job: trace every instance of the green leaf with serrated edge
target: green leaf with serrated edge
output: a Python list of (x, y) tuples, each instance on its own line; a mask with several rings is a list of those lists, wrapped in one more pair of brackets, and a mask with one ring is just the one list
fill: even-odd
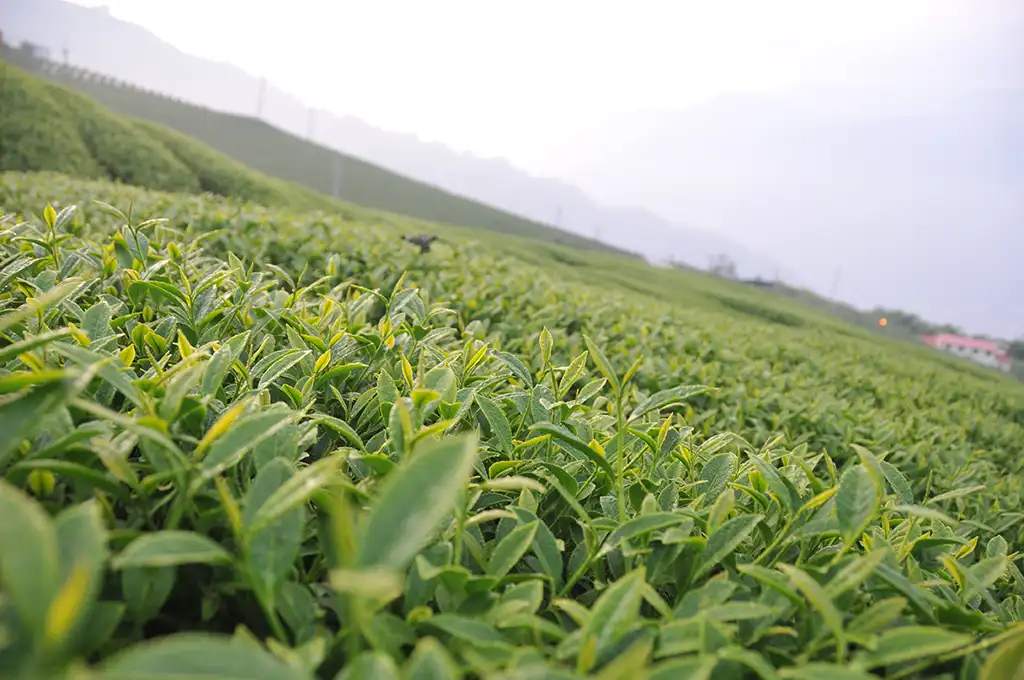
[(959, 524), (957, 520), (952, 518), (936, 509), (924, 506), (916, 505), (896, 505), (886, 509), (889, 511), (937, 521), (950, 526), (955, 526)]
[(300, 470), (277, 488), (266, 500), (262, 502), (249, 519), (246, 529), (248, 534), (255, 533), (272, 524), (289, 512), (307, 503), (314, 495), (338, 479), (340, 474), (338, 468), (340, 457), (330, 456), (319, 460)]
[(504, 635), (492, 626), (479, 620), (472, 618), (455, 614), (443, 613), (427, 618), (425, 623), (432, 628), (442, 631), (460, 640), (482, 647), (493, 645), (504, 646), (509, 644)]
[(646, 680), (709, 680), (719, 660), (714, 656), (710, 655), (685, 659), (665, 661), (652, 666)]
[(501, 451), (507, 455), (511, 455), (513, 449), (511, 428), (508, 419), (503, 411), (495, 402), (481, 394), (477, 393), (474, 399), (487, 420), (493, 432), (501, 446)]
[(512, 372), (515, 377), (527, 388), (532, 388), (534, 384), (532, 376), (529, 370), (518, 357), (510, 353), (495, 351), (494, 356), (503, 362)]
[(105, 661), (99, 667), (98, 677), (102, 680), (122, 680), (195, 679), (216, 678), (220, 680), (311, 680), (312, 676), (286, 663), (260, 648), (242, 644), (226, 636), (200, 633), (181, 633), (135, 644)]
[(237, 464), (257, 445), (288, 425), (294, 414), (286, 409), (274, 409), (245, 416), (231, 424), (230, 429), (215, 440), (203, 457), (200, 469), (201, 474), (193, 486), (198, 486)]
[(127, 289), (128, 294), (135, 299), (141, 299), (144, 293), (148, 293), (156, 299), (158, 299), (162, 296), (180, 303), (184, 306), (188, 306), (188, 301), (186, 295), (176, 287), (166, 282), (146, 280), (139, 280), (130, 284)]
[(75, 394), (75, 386), (70, 380), (63, 380), (37, 387), (28, 392), (17, 395), (0, 403), (0, 471), (4, 468), (24, 439), (29, 438), (49, 422), (47, 416), (53, 416)]
[(65, 479), (80, 483), (86, 488), (90, 487), (101, 490), (123, 499), (129, 496), (129, 489), (107, 472), (64, 460), (58, 460), (43, 458), (35, 458), (19, 463), (11, 467), (7, 474), (9, 481), (18, 484), (22, 484), (29, 479), (34, 471), (48, 471)]
[(926, 500), (926, 504), (930, 505), (934, 504), (937, 505), (954, 499), (961, 498), (983, 491), (987, 490), (987, 485), (972, 485), (972, 486), (955, 489), (944, 493), (933, 496)]
[(966, 601), (981, 595), (991, 587), (1003, 574), (1007, 573), (1011, 561), (1006, 556), (996, 556), (982, 559), (967, 569), (967, 586), (965, 595)]
[(990, 539), (986, 546), (986, 557), (1006, 556), (1008, 553), (1008, 544), (1005, 538), (999, 535), (996, 535)]
[(618, 527), (609, 535), (602, 546), (599, 556), (610, 553), (622, 542), (651, 532), (668, 528), (682, 523), (690, 519), (685, 516), (677, 513), (661, 512), (657, 512), (638, 516), (629, 520)]
[(73, 330), (67, 328), (48, 332), (36, 335), (32, 335), (20, 341), (12, 343), (4, 347), (0, 347), (0, 364), (3, 364), (21, 354), (49, 344), (55, 341), (71, 335)]
[(258, 532), (251, 531), (252, 522), (260, 508), (275, 491), (292, 478), (294, 473), (291, 463), (283, 458), (274, 458), (261, 469), (245, 497), (242, 506), (242, 515), (245, 534), (245, 563), (253, 582), (258, 585), (265, 597), (271, 597), (288, 574), (298, 556), (303, 538), (303, 527), (306, 509), (301, 505), (291, 509)]
[(583, 338), (590, 356), (590, 357), (616, 393), (619, 389), (619, 381), (614, 369), (602, 350), (585, 334)]
[(137, 406), (142, 407), (143, 402), (138, 390), (133, 382), (134, 374), (129, 370), (124, 368), (109, 355), (93, 351), (88, 348), (59, 343), (52, 346), (52, 350), (68, 359), (73, 365), (77, 365), (86, 370), (96, 370), (97, 375)]
[(844, 543), (849, 547), (856, 541), (879, 512), (882, 492), (877, 483), (867, 469), (861, 465), (848, 468), (841, 477), (838, 491), (835, 496), (835, 506), (840, 529)]
[(382, 370), (378, 373), (377, 380), (377, 394), (380, 405), (390, 404), (394, 404), (401, 395), (394, 380), (387, 371)]
[(249, 332), (233, 338), (219, 347), (210, 358), (204, 373), (200, 389), (204, 395), (213, 396), (221, 386), (231, 367), (238, 353), (248, 340)]
[(803, 601), (800, 595), (785, 576), (774, 570), (757, 565), (749, 564), (741, 564), (736, 567), (739, 572), (755, 580), (764, 586), (784, 596), (790, 601), (795, 604), (801, 605)]
[(705, 483), (699, 488), (704, 495), (704, 506), (709, 505), (713, 503), (721, 492), (725, 489), (735, 470), (736, 458), (732, 453), (720, 453), (708, 460), (701, 470), (700, 480)]
[(229, 562), (232, 556), (221, 546), (206, 536), (193, 532), (173, 530), (168, 530), (144, 534), (133, 541), (110, 562), (113, 569), (122, 569), (140, 567), (151, 567), (174, 566), (184, 564), (216, 564)]
[(737, 602), (733, 601), (715, 605), (701, 611), (699, 616), (715, 621), (736, 621), (762, 618), (780, 613), (780, 609), (754, 602)]
[(915, 502), (912, 488), (909, 482), (899, 469), (887, 461), (880, 461), (880, 465), (887, 481), (895, 494), (900, 500), (901, 504), (911, 505)]
[(550, 435), (552, 439), (565, 446), (567, 450), (573, 453), (575, 457), (581, 460), (589, 460), (611, 478), (615, 478), (615, 473), (611, 465), (606, 458), (593, 449), (586, 443), (561, 426), (550, 423), (537, 423), (531, 426), (531, 435), (536, 436), (545, 434)]
[[(512, 603), (523, 612), (534, 613), (541, 607), (544, 597), (544, 586), (542, 580), (530, 580), (510, 586), (501, 594), (501, 605)], [(497, 621), (498, 626), (502, 625), (502, 621)]]
[(845, 656), (845, 639), (843, 625), (843, 617), (826, 591), (821, 585), (802, 569), (786, 564), (780, 564), (776, 567), (788, 577), (816, 611), (820, 614), (825, 624), (831, 632), (836, 642), (837, 654), (841, 662)]
[(560, 378), (558, 385), (558, 393), (556, 396), (562, 397), (583, 374), (585, 370), (587, 360), (590, 355), (585, 351), (571, 362)]
[(813, 662), (808, 664), (783, 668), (779, 670), (779, 676), (787, 680), (846, 680), (878, 680), (878, 676), (849, 666), (818, 662)]
[(56, 596), (61, 583), (61, 558), (56, 528), (42, 506), (0, 478), (0, 551), (0, 576), (7, 596), (17, 612), (20, 619), (25, 622), (37, 640), (42, 638), (50, 601)]
[(937, 656), (967, 645), (972, 642), (971, 636), (936, 627), (924, 626), (904, 626), (887, 629), (877, 640), (875, 649), (864, 653), (860, 660), (865, 668), (875, 668), (913, 660)]
[(640, 676), (645, 676), (645, 670), (648, 664), (654, 642), (652, 634), (646, 637), (642, 637), (613, 659), (601, 667), (600, 671), (592, 676), (597, 680), (626, 680)]
[(830, 598), (834, 598), (857, 587), (873, 574), (877, 566), (889, 553), (888, 549), (883, 548), (874, 550), (866, 554), (857, 556), (833, 576), (826, 585), (825, 589)]
[(266, 369), (259, 378), (258, 389), (262, 389), (268, 387), (278, 380), (289, 370), (311, 354), (311, 350), (298, 350), (287, 354), (278, 358), (269, 366)]
[(314, 423), (323, 425), (327, 428), (341, 435), (353, 446), (361, 451), (365, 452), (365, 445), (361, 438), (351, 425), (340, 419), (327, 415), (322, 415), (312, 419)]
[(711, 388), (701, 385), (684, 385), (656, 392), (640, 402), (629, 416), (630, 421), (637, 419), (650, 412), (671, 406), (683, 404), (688, 398), (709, 392)]
[(878, 565), (876, 573), (899, 593), (904, 596), (915, 611), (918, 617), (930, 623), (936, 622), (934, 611), (935, 604), (939, 601), (937, 597), (927, 589), (912, 582), (900, 571), (891, 567), (883, 561)]
[(1015, 635), (998, 646), (987, 658), (979, 673), (978, 680), (1024, 680), (1024, 627), (1018, 627)]
[(461, 675), (449, 653), (445, 649), (437, 640), (428, 637), (420, 640), (403, 667), (401, 676), (403, 680), (457, 680)]
[(187, 367), (172, 378), (166, 386), (164, 398), (160, 403), (158, 409), (158, 415), (163, 419), (170, 422), (177, 417), (183, 401), (187, 395), (199, 382), (206, 367), (204, 363), (191, 365)]
[(741, 515), (723, 523), (709, 538), (706, 547), (697, 559), (693, 579), (695, 581), (715, 568), (729, 555), (751, 534), (758, 523), (763, 519), (763, 515)]
[(83, 634), (83, 626), (88, 620), (101, 587), (103, 567), (108, 555), (107, 544), (107, 533), (102, 522), (100, 506), (94, 499), (70, 507), (57, 516), (54, 523), (61, 562), (59, 580), (62, 585), (48, 612), (46, 633), (51, 643), (55, 644), (67, 637), (76, 638)]
[(72, 295), (83, 285), (83, 280), (79, 278), (69, 278), (42, 294), (35, 297), (31, 303), (27, 303), (12, 312), (7, 312), (0, 316), (0, 333), (4, 332), (39, 312)]
[(156, 616), (169, 598), (176, 580), (176, 570), (174, 566), (152, 567), (128, 568), (121, 570), (121, 593), (131, 618), (141, 625), (147, 622)]
[[(637, 618), (643, 598), (643, 586), (645, 582), (645, 569), (638, 568), (614, 582), (603, 592), (594, 604), (587, 622), (581, 629), (580, 635), (583, 645), (593, 644), (595, 652), (599, 655), (601, 651), (616, 643)], [(583, 672), (590, 669), (583, 667)]]
[(509, 573), (531, 546), (537, 531), (538, 522), (531, 522), (517, 527), (507, 534), (495, 547), (487, 566), (486, 575), (500, 579)]
[(428, 370), (424, 377), (424, 387), (436, 391), (444, 401), (451, 402), (455, 400), (457, 386), (457, 378), (453, 370), (445, 366), (439, 366)]
[(765, 659), (760, 653), (734, 646), (730, 646), (723, 649), (719, 650), (718, 655), (721, 659), (735, 662), (744, 666), (751, 670), (762, 680), (778, 680), (779, 678), (772, 663)]
[(537, 530), (534, 536), (532, 547), (541, 567), (542, 571), (553, 582), (553, 590), (557, 592), (562, 587), (564, 566), (556, 537), (546, 523), (538, 518), (532, 511), (521, 507), (516, 507), (512, 509), (521, 523), (537, 522)]
[(790, 487), (786, 485), (778, 471), (771, 463), (764, 460), (750, 451), (749, 458), (767, 484), (770, 491), (777, 499), (787, 513), (793, 513), (800, 501), (799, 497), (791, 493)]
[(381, 651), (363, 652), (352, 660), (335, 676), (334, 680), (398, 680), (399, 676), (398, 669), (392, 657)]
[(885, 628), (900, 617), (907, 605), (907, 600), (902, 597), (891, 597), (874, 602), (871, 606), (853, 618), (848, 624), (847, 629), (851, 634), (862, 634), (874, 632)]
[[(475, 435), (465, 435), (428, 443), (420, 447), (386, 478), (361, 526), (356, 565), (360, 567), (382, 567), (399, 570), (407, 566), (439, 523), (453, 511), (457, 499), (470, 474), (477, 455)], [(441, 475), (437, 474), (440, 469), (446, 471)]]

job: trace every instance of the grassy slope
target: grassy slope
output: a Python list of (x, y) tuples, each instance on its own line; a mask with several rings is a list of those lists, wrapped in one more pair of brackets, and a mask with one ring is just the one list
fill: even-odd
[(244, 164), (274, 177), (301, 185), (326, 195), (334, 195), (336, 172), (340, 170), (341, 182), (340, 198), (363, 207), (396, 213), (428, 221), (459, 225), (533, 238), (583, 249), (615, 250), (605, 244), (520, 217), (394, 173), (381, 167), (307, 141), (252, 118), (221, 113), (140, 90), (94, 79), (82, 79), (60, 68), (43, 72), (43, 63), (13, 50), (0, 48), (0, 55), (21, 67), (84, 93), (118, 113), (162, 124), (179, 131)]

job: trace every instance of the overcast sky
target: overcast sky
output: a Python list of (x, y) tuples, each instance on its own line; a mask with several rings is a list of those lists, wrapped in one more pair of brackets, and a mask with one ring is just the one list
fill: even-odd
[(254, 2), (250, 0), (75, 0), (86, 6), (106, 5), (114, 16), (142, 25), (189, 54), (233, 63), (316, 106), (338, 113), (355, 115), (381, 128), (406, 132), (486, 156), (501, 156), (538, 173), (559, 165), (549, 156), (559, 140), (600, 125), (618, 114), (639, 109), (684, 107), (724, 93), (772, 90), (845, 78), (894, 52), (972, 30), (984, 17), (975, 0), (674, 0), (668, 1), (523, 0), (501, 3), (477, 0), (399, 0)]

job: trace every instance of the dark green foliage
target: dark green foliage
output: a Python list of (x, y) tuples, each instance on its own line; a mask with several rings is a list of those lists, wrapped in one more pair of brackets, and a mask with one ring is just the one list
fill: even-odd
[(187, 166), (197, 179), (201, 190), (219, 195), (271, 205), (289, 205), (302, 208), (327, 207), (329, 200), (305, 188), (287, 184), (258, 173), (186, 135), (161, 125), (142, 120), (136, 120), (132, 124), (172, 151), (178, 159)]
[(199, 189), (199, 184), (192, 172), (165, 147), (140, 130), (130, 121), (107, 111), (90, 99), (58, 85), (46, 84), (46, 90), (52, 100), (72, 118), (78, 132), (95, 161), (108, 177), (132, 185), (171, 191), (193, 192)]
[(0, 170), (14, 170), (29, 171), (52, 170), (82, 177), (100, 177), (102, 172), (78, 132), (74, 113), (61, 106), (50, 97), (46, 83), (0, 61)]

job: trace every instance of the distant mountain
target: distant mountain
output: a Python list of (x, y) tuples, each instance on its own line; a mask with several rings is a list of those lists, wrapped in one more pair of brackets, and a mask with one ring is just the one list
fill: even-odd
[(805, 85), (787, 92), (724, 97), (681, 111), (646, 111), (625, 116), (596, 131), (568, 141), (552, 155), (564, 161), (555, 171), (606, 200), (641, 204), (673, 221), (689, 220), (750, 245), (799, 270), (810, 289), (831, 293), (862, 308), (881, 307), (909, 309), (925, 318), (1007, 338), (1024, 336), (1024, 39), (1024, 4), (1016, 1), (965, 3), (964, 8), (988, 9), (990, 16), (971, 15), (978, 23), (949, 38), (916, 45), (826, 83)]
[[(313, 128), (312, 140), (463, 196), (588, 237), (596, 235), (604, 242), (658, 260), (674, 259), (697, 267), (706, 267), (712, 254), (727, 253), (737, 264), (741, 274), (797, 277), (774, 261), (719, 235), (671, 222), (646, 209), (605, 206), (565, 181), (532, 176), (500, 159), (486, 159), (454, 151), (440, 144), (423, 142), (414, 136), (383, 131), (361, 120), (318, 111), (311, 116), (306, 106), (297, 98), (268, 84), (262, 94), (261, 119), (302, 137)], [(0, 27), (9, 42), (27, 40), (48, 47), (52, 58), (60, 60), (65, 43), (69, 46), (71, 63), (220, 111), (255, 116), (261, 100), (261, 80), (234, 66), (187, 55), (143, 28), (112, 17), (105, 8), (86, 8), (57, 0), (6, 0), (0, 7)]]

